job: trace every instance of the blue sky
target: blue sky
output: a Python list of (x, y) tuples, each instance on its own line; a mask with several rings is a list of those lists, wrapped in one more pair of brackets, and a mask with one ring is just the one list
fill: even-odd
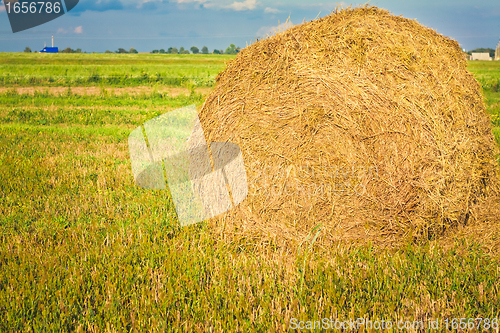
[[(114, 51), (121, 47), (127, 49), (134, 47), (140, 52), (148, 52), (154, 49), (166, 49), (171, 46), (178, 48), (182, 46), (188, 49), (192, 46), (225, 49), (231, 42), (242, 47), (255, 41), (257, 37), (264, 37), (289, 18), (292, 24), (297, 24), (330, 14), (337, 4), (355, 6), (366, 2), (327, 2), (320, 0), (292, 0), (286, 1), (252, 0), (80, 0), (79, 4), (70, 12), (48, 23), (17, 33), (12, 33), (4, 4), (0, 0), (0, 52), (20, 52), (27, 46), (34, 50), (42, 49), (45, 41), (50, 47), (51, 36), (54, 35), (55, 45), (61, 48), (80, 48), (84, 51), (95, 52)], [(500, 37), (500, 0), (465, 1), (461, 0), (422, 0), (418, 1), (390, 0), (371, 0), (370, 4), (389, 10), (394, 14), (417, 20), (422, 24), (458, 41), (463, 48), (469, 50), (480, 47), (496, 47)]]

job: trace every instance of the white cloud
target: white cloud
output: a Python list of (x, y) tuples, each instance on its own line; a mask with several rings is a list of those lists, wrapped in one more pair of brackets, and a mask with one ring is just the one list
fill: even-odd
[[(178, 9), (183, 10), (191, 10), (194, 8), (198, 9), (200, 8), (204, 8), (221, 7), (221, 5), (219, 4), (215, 4), (214, 5), (213, 0), (175, 0), (175, 1), (178, 5)], [(157, 1), (162, 2), (162, 0), (144, 0), (147, 1)]]
[[(183, 5), (190, 4), (200, 5), (204, 8), (215, 8), (219, 9), (223, 8), (230, 9), (237, 11), (253, 10), (262, 4), (256, 0), (242, 0), (238, 1), (232, 0), (174, 0), (174, 2), (180, 5), (180, 9), (189, 9), (192, 7), (183, 7)], [(161, 0), (144, 0), (147, 1), (163, 1)], [(274, 11), (274, 9), (270, 8), (268, 10)], [(130, 1), (128, 0), (121, 0), (124, 1)]]
[(346, 8), (350, 6), (350, 5), (352, 5), (347, 3), (343, 1), (336, 4), (342, 7), (342, 8)]
[(281, 11), (279, 10), (274, 8), (268, 7), (266, 7), (264, 11), (264, 13), (278, 13)]
[(193, 3), (191, 2), (203, 3), (208, 2), (208, 0), (177, 0), (177, 3)]
[(84, 33), (83, 32), (83, 30), (82, 26), (79, 26), (73, 29), (71, 27), (70, 29), (66, 29), (61, 27), (57, 29), (56, 33), (61, 34), (65, 34), (71, 31), (72, 29), (73, 33), (80, 34)]
[(252, 10), (256, 8), (257, 4), (257, 1), (255, 0), (246, 0), (243, 2), (234, 2), (226, 8), (230, 8), (236, 11)]
[(279, 24), (278, 26), (271, 26), (273, 27), (266, 26), (262, 27), (257, 31), (256, 36), (263, 37), (265, 37), (269, 35), (274, 35), (275, 33), (282, 32), (292, 27), (293, 27), (293, 23), (291, 21), (287, 21), (287, 22)]

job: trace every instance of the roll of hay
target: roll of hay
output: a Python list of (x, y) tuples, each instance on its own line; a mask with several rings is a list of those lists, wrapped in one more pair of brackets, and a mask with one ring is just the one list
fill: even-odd
[(249, 195), (236, 209), (217, 220), (217, 226), (227, 231), (266, 235), (287, 239), (303, 239), (315, 226), (322, 225), (323, 239), (397, 239), (404, 235), (418, 238), (439, 236), (452, 227), (499, 219), (494, 210), (499, 201), (498, 153), (478, 83), (466, 68), (466, 61), (458, 43), (412, 20), (396, 16), (375, 7), (365, 6), (359, 8), (338, 10), (323, 18), (301, 24), (257, 42), (243, 49), (217, 78), (216, 87), (200, 109), (200, 119), (209, 141), (232, 142), (240, 145), (247, 170)]

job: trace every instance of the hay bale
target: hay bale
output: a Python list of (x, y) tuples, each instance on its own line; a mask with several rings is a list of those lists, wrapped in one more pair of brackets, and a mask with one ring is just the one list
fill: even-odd
[(292, 239), (303, 238), (315, 225), (322, 224), (326, 239), (364, 238), (385, 239), (409, 235), (416, 237), (439, 235), (451, 227), (485, 220), (485, 208), (498, 203), (499, 181), (498, 167), (494, 157), (497, 151), (478, 83), (466, 68), (466, 62), (458, 43), (412, 20), (392, 15), (386, 10), (365, 6), (359, 8), (336, 11), (326, 17), (296, 26), (246, 47), (238, 55), (217, 78), (216, 88), (208, 97), (200, 111), (200, 119), (209, 141), (229, 141), (239, 145), (243, 153), (249, 184), (249, 196), (234, 211), (227, 213), (217, 225), (236, 232), (255, 233)]

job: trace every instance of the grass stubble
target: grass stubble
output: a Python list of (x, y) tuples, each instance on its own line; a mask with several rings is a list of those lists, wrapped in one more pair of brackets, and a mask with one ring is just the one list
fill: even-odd
[[(166, 111), (192, 103), (201, 104), (203, 96), (193, 95), (171, 97), (154, 93), (139, 95), (89, 95), (19, 94), (10, 90), (0, 95), (0, 295), (1, 331), (247, 331), (284, 331), (289, 329), (290, 320), (353, 319), (426, 321), (437, 318), (499, 318), (500, 277), (498, 226), (454, 229), (445, 237), (415, 243), (409, 240), (394, 248), (365, 242), (339, 242), (327, 248), (314, 241), (320, 226), (311, 229), (310, 237), (295, 243), (273, 242), (272, 238), (242, 237), (237, 233), (218, 233), (210, 221), (183, 228), (176, 226), (175, 210), (167, 192), (138, 189), (134, 184), (128, 159), (127, 136), (133, 128)], [(499, 94), (483, 83), (484, 93), (498, 143), (499, 137)], [(488, 69), (488, 75), (500, 77), (500, 65)]]

